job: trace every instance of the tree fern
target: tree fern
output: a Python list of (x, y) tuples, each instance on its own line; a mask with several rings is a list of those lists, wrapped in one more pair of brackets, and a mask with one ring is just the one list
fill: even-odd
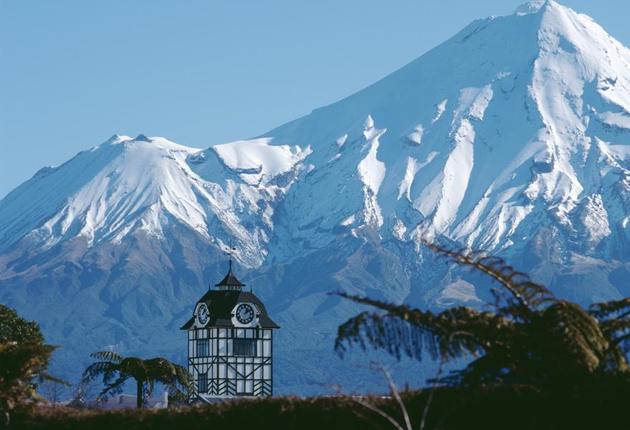
[(357, 344), (364, 349), (369, 346), (384, 350), (398, 358), (404, 355), (420, 360), (426, 354), (433, 358), (445, 361), (467, 356), (471, 359), (469, 365), (437, 382), (459, 385), (497, 383), (544, 384), (559, 380), (566, 381), (577, 375), (592, 375), (603, 372), (627, 372), (628, 364), (624, 351), (630, 348), (630, 299), (597, 304), (586, 310), (574, 303), (557, 298), (545, 286), (532, 282), (527, 275), (516, 270), (500, 258), (473, 251), (452, 251), (435, 244), (427, 243), (427, 247), (459, 264), (484, 273), (497, 282), (498, 287), (493, 290), (496, 301), (494, 311), (479, 311), (466, 307), (457, 307), (437, 313), (344, 293), (336, 293), (344, 298), (376, 309), (376, 311), (365, 311), (343, 323), (339, 328), (335, 346), (338, 353), (343, 355), (351, 344)]
[(163, 358), (142, 359), (135, 357), (125, 357), (110, 351), (100, 351), (90, 355), (98, 360), (86, 368), (83, 374), (83, 384), (101, 376), (104, 387), (99, 395), (99, 399), (106, 399), (112, 395), (121, 393), (128, 380), (133, 378), (136, 382), (137, 402), (138, 409), (142, 407), (153, 392), (156, 383), (164, 384), (172, 393), (186, 391), (190, 388), (191, 380), (186, 369)]

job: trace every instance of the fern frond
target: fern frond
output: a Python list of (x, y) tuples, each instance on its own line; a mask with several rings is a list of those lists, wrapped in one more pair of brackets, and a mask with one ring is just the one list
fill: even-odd
[(90, 365), (84, 370), (82, 378), (82, 382), (89, 382), (98, 376), (117, 371), (117, 364), (110, 362), (102, 361), (100, 362), (96, 362)]
[(120, 373), (117, 379), (111, 383), (105, 384), (105, 386), (99, 394), (97, 398), (100, 400), (106, 400), (110, 396), (122, 393), (124, 385), (131, 376), (123, 373)]
[(476, 385), (493, 383), (501, 383), (506, 379), (512, 377), (511, 361), (507, 355), (500, 354), (490, 351), (482, 356), (478, 357), (461, 370), (453, 372), (448, 376), (434, 382), (449, 385)]
[(630, 330), (630, 318), (624, 317), (618, 317), (620, 318), (608, 319), (598, 322), (603, 332), (611, 338), (613, 339), (626, 333)]
[(115, 352), (111, 351), (99, 351), (91, 354), (89, 355), (93, 358), (103, 361), (118, 363), (122, 361), (123, 357), (119, 354)]
[(119, 364), (119, 371), (133, 376), (135, 379), (146, 380), (149, 374), (149, 370), (145, 360), (135, 357), (125, 357)]
[[(491, 256), (479, 251), (455, 251), (444, 248), (434, 243), (425, 241), (423, 243), (431, 250), (441, 255), (448, 257), (458, 264), (473, 268), (489, 276), (503, 286), (520, 306), (530, 311), (533, 311), (542, 306), (554, 302), (556, 299), (552, 292), (545, 287), (539, 284), (532, 282), (528, 276), (524, 273), (517, 271), (511, 266), (505, 262), (502, 258)], [(520, 309), (517, 314), (523, 314)]]
[(624, 317), (630, 314), (630, 298), (625, 298), (621, 300), (603, 302), (594, 304), (589, 307), (589, 312), (595, 317), (600, 320), (602, 320), (613, 317)]
[(340, 325), (335, 343), (335, 350), (342, 356), (347, 350), (347, 346), (357, 344), (364, 350), (369, 345), (376, 349), (384, 350), (399, 359), (404, 355), (421, 360), (423, 351), (428, 352), (433, 359), (437, 358), (438, 345), (436, 339), (430, 332), (411, 325), (397, 317), (368, 312), (364, 312)]
[(336, 350), (341, 356), (352, 344), (383, 350), (398, 358), (404, 355), (420, 360), (425, 354), (442, 361), (472, 355), (473, 359), (467, 367), (446, 377), (438, 377), (436, 382), (443, 384), (468, 385), (513, 383), (540, 386), (551, 384), (564, 384), (606, 374), (630, 374), (630, 367), (626, 354), (630, 352), (630, 298), (596, 304), (586, 309), (575, 303), (557, 298), (544, 286), (532, 282), (527, 275), (516, 270), (500, 258), (473, 251), (451, 251), (433, 243), (424, 243), (427, 247), (459, 264), (485, 273), (497, 282), (498, 286), (490, 290), (496, 301), (492, 312), (483, 312), (465, 307), (456, 307), (437, 313), (344, 293), (335, 293), (344, 298), (377, 310), (364, 312), (348, 320), (339, 327), (335, 345)]
[(428, 353), (432, 358), (451, 359), (467, 354), (476, 355), (508, 338), (513, 330), (513, 323), (500, 316), (463, 307), (448, 309), (438, 314), (428, 311), (412, 309), (405, 305), (396, 305), (367, 298), (343, 293), (336, 293), (340, 296), (357, 303), (369, 305), (387, 313), (383, 314), (372, 312), (364, 312), (350, 319), (340, 326), (335, 344), (336, 351), (342, 356), (348, 345), (357, 344), (364, 350), (369, 345), (376, 349), (384, 350), (399, 359), (403, 355), (420, 360), (423, 352)]
[(558, 301), (543, 312), (540, 319), (540, 323), (545, 332), (552, 336), (547, 342), (557, 351), (556, 355), (561, 355), (565, 357), (556, 356), (561, 361), (565, 361), (564, 366), (576, 366), (588, 372), (593, 372), (599, 368), (610, 345), (607, 338), (601, 329), (597, 320), (577, 304), (566, 301)]

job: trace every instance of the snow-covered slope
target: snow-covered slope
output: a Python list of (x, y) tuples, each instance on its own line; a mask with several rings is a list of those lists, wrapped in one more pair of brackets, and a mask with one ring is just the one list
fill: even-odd
[[(41, 322), (54, 343), (64, 344), (60, 362), (85, 359), (87, 352), (108, 345), (140, 353), (158, 351), (181, 358), (186, 351), (177, 329), (206, 285), (221, 277), (223, 252), (233, 245), (246, 280), (269, 304), (269, 310), (283, 327), (279, 339), (278, 392), (322, 392), (328, 383), (350, 373), (353, 367), (331, 357), (335, 327), (357, 309), (325, 293), (340, 288), (424, 306), (448, 306), (458, 302), (477, 304), (484, 289), (480, 279), (439, 263), (418, 245), (420, 237), (437, 237), (501, 254), (565, 296), (584, 302), (629, 294), (630, 146), (630, 52), (589, 18), (551, 1), (537, 1), (521, 6), (514, 15), (477, 20), (448, 41), (370, 87), (254, 139), (211, 146), (205, 150), (190, 149), (161, 138), (117, 136), (58, 167), (43, 169), (0, 202), (0, 298)], [(350, 386), (366, 388), (354, 376), (344, 376)], [(90, 342), (77, 340), (90, 333)]]
[[(314, 156), (308, 159), (316, 168), (300, 187), (310, 187), (309, 193), (324, 195), (323, 190), (365, 182), (364, 197), (350, 205), (346, 199), (338, 199), (334, 208), (322, 205), (311, 211), (310, 202), (289, 196), (292, 213), (309, 214), (291, 227), (308, 237), (317, 233), (315, 227), (305, 234), (302, 227), (320, 218), (342, 226), (350, 219), (383, 224), (382, 236), (405, 230), (404, 237), (412, 239), (421, 234), (443, 234), (471, 246), (500, 250), (530, 239), (540, 225), (555, 225), (583, 252), (590, 253), (627, 235), (627, 185), (626, 181), (630, 118), (630, 52), (589, 18), (551, 1), (528, 3), (511, 16), (476, 21), (452, 39), (397, 72), (361, 92), (269, 133), (278, 142), (294, 142), (314, 148)], [(352, 157), (360, 158), (357, 177), (341, 181), (335, 170), (351, 173), (342, 160)], [(340, 135), (348, 142), (340, 148), (335, 142)], [(365, 131), (356, 126), (367, 117)]]
[[(116, 135), (103, 144), (81, 153), (60, 167), (43, 169), (30, 180), (8, 195), (0, 207), (0, 249), (6, 250), (25, 236), (33, 245), (46, 250), (62, 241), (78, 237), (85, 238), (89, 247), (104, 241), (119, 243), (132, 232), (139, 230), (157, 238), (164, 238), (163, 226), (169, 222), (178, 222), (220, 247), (228, 249), (228, 242), (239, 249), (239, 256), (246, 265), (257, 266), (263, 262), (269, 233), (272, 229), (273, 202), (283, 195), (296, 173), (296, 166), (309, 153), (296, 148), (269, 145), (265, 139), (228, 143), (203, 151), (179, 145), (162, 138), (149, 138), (142, 135), (134, 138)], [(275, 183), (282, 176), (282, 184)], [(259, 188), (250, 185), (265, 184)]]

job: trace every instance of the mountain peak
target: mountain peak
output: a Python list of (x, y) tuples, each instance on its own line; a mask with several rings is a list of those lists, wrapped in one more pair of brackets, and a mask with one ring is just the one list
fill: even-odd
[(117, 134), (112, 135), (108, 140), (103, 143), (106, 144), (114, 144), (121, 143), (127, 141), (132, 140), (132, 138), (128, 136), (122, 135), (115, 133)]
[(532, 0), (521, 5), (516, 9), (515, 14), (520, 16), (525, 15), (533, 14), (537, 13), (546, 8), (552, 5), (557, 4), (552, 0)]
[(143, 134), (138, 134), (134, 139), (135, 141), (150, 142), (154, 139), (150, 138)]

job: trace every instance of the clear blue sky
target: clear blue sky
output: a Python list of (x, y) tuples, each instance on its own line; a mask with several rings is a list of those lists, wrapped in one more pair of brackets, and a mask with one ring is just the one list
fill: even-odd
[[(140, 133), (163, 136), (185, 145), (202, 147), (221, 142), (254, 136), (348, 95), (385, 76), (451, 36), (475, 18), (511, 13), (522, 0), (279, 0), (106, 0), (0, 0), (0, 198), (43, 166), (60, 164), (81, 150), (94, 146), (116, 133), (135, 136)], [(626, 0), (564, 0), (564, 4), (592, 16), (614, 36), (630, 46), (630, 3)]]

